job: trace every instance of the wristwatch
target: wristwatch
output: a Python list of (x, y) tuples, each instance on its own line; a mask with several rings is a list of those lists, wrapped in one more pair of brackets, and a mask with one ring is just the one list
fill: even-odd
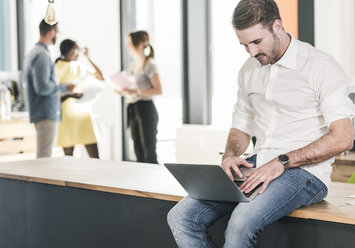
[(279, 154), (278, 161), (282, 163), (285, 169), (289, 169), (290, 168), (289, 163), (289, 156), (286, 154), (281, 154), (280, 156)]

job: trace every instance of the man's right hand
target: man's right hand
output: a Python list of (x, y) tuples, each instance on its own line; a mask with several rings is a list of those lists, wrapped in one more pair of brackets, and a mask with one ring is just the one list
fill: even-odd
[(231, 156), (233, 157), (228, 157), (222, 161), (222, 162), (221, 166), (228, 176), (233, 180), (235, 179), (235, 175), (236, 175), (240, 178), (244, 177), (243, 176), (239, 168), (239, 166), (243, 165), (243, 166), (251, 168), (255, 166), (254, 165), (249, 163), (244, 159), (237, 156)]
[(68, 83), (66, 84), (67, 90), (67, 92), (72, 92), (75, 87), (76, 86), (72, 83)]
[(72, 93), (71, 92), (70, 97), (77, 99), (79, 99), (84, 95), (82, 93)]

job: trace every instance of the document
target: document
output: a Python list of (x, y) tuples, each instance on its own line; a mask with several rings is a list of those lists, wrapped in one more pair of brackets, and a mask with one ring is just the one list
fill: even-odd
[(128, 75), (126, 72), (122, 71), (123, 72), (118, 72), (110, 76), (111, 81), (113, 85), (113, 87), (117, 88), (119, 90), (133, 89), (137, 88), (135, 81), (133, 76)]
[(78, 103), (84, 103), (91, 102), (91, 103), (96, 100), (97, 97), (104, 88), (105, 87), (104, 82), (101, 81), (90, 75), (88, 75), (88, 76), (81, 80), (81, 88), (82, 88), (81, 92), (83, 95), (83, 96), (75, 101)]

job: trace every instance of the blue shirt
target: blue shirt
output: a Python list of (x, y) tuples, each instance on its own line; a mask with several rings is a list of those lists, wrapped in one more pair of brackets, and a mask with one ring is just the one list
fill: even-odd
[(28, 54), (25, 59), (24, 70), (24, 77), (27, 87), (27, 100), (30, 118), (30, 122), (35, 123), (43, 119), (48, 118), (54, 121), (59, 121), (61, 116), (60, 103), (60, 93), (66, 91), (66, 86), (57, 82), (55, 75), (55, 71), (54, 64), (51, 59), (47, 46), (42, 43), (36, 43), (35, 47)]

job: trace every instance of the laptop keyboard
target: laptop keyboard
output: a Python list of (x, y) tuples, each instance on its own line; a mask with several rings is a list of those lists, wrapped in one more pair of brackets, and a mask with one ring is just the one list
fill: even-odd
[[(253, 190), (248, 193), (243, 192), (243, 193), (246, 197), (250, 197), (260, 186), (261, 188), (262, 183), (260, 183), (260, 184), (256, 186)], [(243, 182), (244, 181), (234, 181), (234, 182), (238, 187), (239, 188), (240, 186)]]

